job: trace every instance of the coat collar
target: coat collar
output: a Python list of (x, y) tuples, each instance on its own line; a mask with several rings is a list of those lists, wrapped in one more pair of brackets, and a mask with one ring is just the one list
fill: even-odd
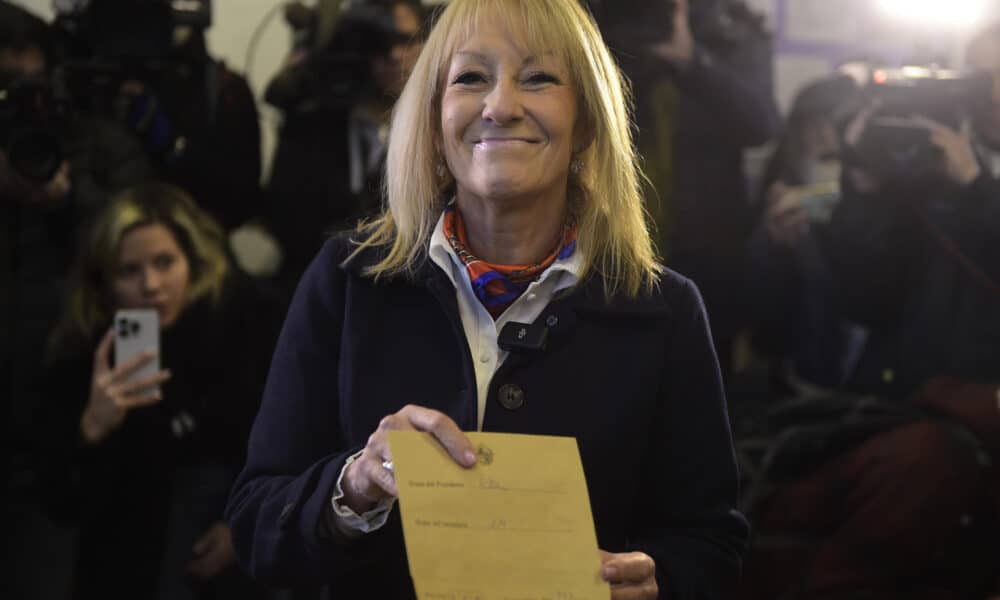
[[(618, 294), (609, 301), (605, 298), (603, 279), (592, 274), (572, 288), (564, 290), (553, 299), (551, 309), (563, 312), (568, 308), (579, 314), (627, 318), (645, 318), (660, 319), (670, 317), (671, 311), (663, 287), (666, 277), (661, 277), (661, 285), (650, 293), (631, 298)], [(449, 277), (425, 254), (421, 262), (412, 275), (396, 275), (386, 282), (405, 282), (437, 291), (454, 286)], [(340, 268), (355, 277), (367, 277), (362, 273), (366, 268), (378, 263), (387, 253), (386, 247), (371, 247), (363, 250), (351, 260), (340, 263)], [(357, 234), (352, 232), (348, 234), (340, 234), (346, 247), (345, 258), (357, 247)]]

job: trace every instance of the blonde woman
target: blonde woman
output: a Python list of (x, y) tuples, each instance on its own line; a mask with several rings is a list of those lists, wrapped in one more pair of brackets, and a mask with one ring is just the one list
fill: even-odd
[[(221, 519), (226, 493), (239, 467), (277, 330), (280, 312), (229, 265), (221, 228), (180, 189), (161, 184), (149, 184), (121, 192), (98, 217), (80, 260), (67, 312), (51, 343), (43, 423), (51, 465), (67, 470), (49, 480), (51, 503), (81, 519), (81, 538), (74, 597), (195, 598), (235, 587), (249, 593), (232, 566), (234, 556), (229, 528)], [(127, 376), (153, 359), (153, 351), (116, 365), (113, 358), (111, 322), (115, 309), (155, 308), (161, 325), (160, 372), (133, 382)]]
[[(700, 297), (691, 282), (657, 264), (643, 212), (630, 133), (627, 90), (590, 16), (575, 2), (564, 0), (455, 0), (443, 11), (395, 108), (388, 147), (384, 214), (352, 235), (330, 239), (301, 281), (278, 344), (264, 400), (251, 437), (247, 465), (234, 487), (227, 510), (238, 556), (254, 576), (288, 581), (327, 580), (334, 598), (412, 598), (395, 498), (397, 485), (382, 463), (390, 459), (386, 430), (414, 429), (432, 432), (458, 463), (469, 467), (471, 446), (463, 431), (479, 430), (576, 436), (580, 447), (602, 553), (594, 568), (610, 582), (614, 598), (726, 598), (734, 588), (747, 529), (736, 510), (737, 478), (721, 382)], [(512, 321), (548, 330), (547, 348), (505, 350), (498, 345), (498, 333)]]

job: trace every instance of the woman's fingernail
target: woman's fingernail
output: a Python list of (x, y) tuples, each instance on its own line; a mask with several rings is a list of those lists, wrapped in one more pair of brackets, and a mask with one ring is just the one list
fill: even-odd
[(475, 464), (476, 460), (476, 454), (471, 450), (467, 450), (464, 455), (466, 464), (471, 465)]
[(603, 570), (603, 576), (605, 580), (609, 581), (618, 577), (618, 568), (611, 566), (604, 566), (602, 572)]

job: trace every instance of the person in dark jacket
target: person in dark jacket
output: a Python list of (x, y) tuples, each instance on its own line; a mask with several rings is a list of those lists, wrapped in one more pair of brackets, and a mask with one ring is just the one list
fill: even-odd
[(819, 534), (823, 540), (809, 561), (799, 592), (810, 598), (876, 597), (881, 598), (981, 598), (1000, 594), (996, 565), (1000, 563), (1000, 483), (995, 466), (1000, 446), (1000, 220), (1000, 26), (974, 39), (969, 52), (970, 66), (984, 84), (970, 100), (969, 127), (961, 132), (924, 117), (911, 117), (907, 126), (925, 130), (933, 153), (922, 153), (928, 163), (914, 163), (892, 175), (874, 169), (868, 151), (879, 105), (864, 110), (846, 130), (848, 149), (842, 198), (830, 225), (829, 254), (845, 312), (870, 328), (868, 341), (850, 389), (921, 409), (918, 416), (871, 438), (774, 495), (763, 513), (759, 527)]
[[(456, 0), (443, 11), (395, 108), (387, 157), (387, 210), (365, 228), (329, 240), (301, 280), (276, 350), (264, 398), (250, 439), (248, 462), (233, 489), (227, 509), (238, 559), (255, 577), (282, 582), (328, 580), (333, 597), (413, 598), (392, 478), (382, 464), (389, 456), (387, 430), (429, 430), (461, 465), (469, 466), (467, 430), (575, 436), (579, 444), (602, 555), (594, 557), (594, 573), (609, 581), (613, 598), (728, 598), (736, 584), (747, 525), (735, 507), (738, 481), (720, 374), (700, 296), (692, 282), (657, 264), (645, 219), (621, 76), (589, 15), (577, 3), (558, 0)], [(513, 321), (549, 328), (548, 348), (535, 354), (500, 350), (497, 333)]]
[(390, 114), (420, 50), (425, 13), (417, 0), (383, 0), (357, 5), (339, 14), (331, 39), (319, 47), (295, 52), (286, 67), (270, 82), (265, 99), (284, 112), (284, 117), (267, 188), (273, 210), (272, 223), (283, 250), (282, 279), (291, 290), (331, 231), (355, 225), (361, 219), (381, 211), (379, 185), (383, 170)]
[(745, 150), (765, 144), (779, 133), (780, 119), (773, 91), (771, 40), (759, 17), (742, 0), (589, 0), (603, 32), (635, 90), (637, 138), (643, 170), (651, 185), (646, 195), (647, 207), (656, 222), (655, 241), (666, 264), (694, 281), (702, 290), (712, 323), (713, 337), (725, 376), (730, 369), (733, 341), (748, 322), (744, 297), (731, 291), (741, 283), (745, 248), (756, 218), (743, 163)]
[(856, 85), (848, 76), (838, 75), (813, 82), (801, 90), (792, 106), (785, 131), (769, 161), (760, 189), (763, 214), (747, 246), (747, 270), (743, 284), (752, 321), (755, 347), (774, 359), (772, 375), (781, 393), (813, 394), (840, 387), (852, 367), (856, 349), (865, 335), (861, 329), (846, 321), (836, 301), (835, 283), (827, 251), (828, 225), (834, 208), (840, 197), (840, 142), (837, 129), (855, 106), (859, 93)]
[(50, 25), (18, 6), (0, 0), (0, 214), (0, 409), (5, 449), (0, 465), (8, 501), (3, 503), (3, 520), (10, 524), (3, 539), (10, 584), (3, 593), (11, 597), (62, 597), (68, 584), (71, 561), (71, 529), (56, 526), (40, 512), (36, 499), (38, 472), (34, 458), (40, 441), (32, 435), (31, 418), (45, 404), (41, 386), (47, 338), (59, 316), (79, 238), (96, 212), (106, 205), (108, 195), (149, 178), (152, 171), (139, 143), (114, 121), (83, 113), (66, 104), (56, 78), (61, 66), (54, 50)]
[[(18, 445), (35, 401), (35, 377), (43, 358), (46, 338), (58, 317), (60, 298), (64, 295), (68, 271), (82, 228), (106, 202), (108, 194), (143, 181), (152, 173), (137, 141), (113, 122), (57, 108), (52, 80), (55, 65), (50, 28), (45, 22), (17, 6), (0, 1), (0, 89), (5, 101), (0, 124), (0, 339), (0, 379), (5, 387), (2, 394), (10, 409), (8, 424)], [(51, 143), (51, 151), (41, 150), (41, 139)]]
[[(53, 337), (46, 374), (46, 402), (39, 435), (47, 441), (49, 475), (45, 501), (57, 516), (79, 520), (80, 538), (74, 598), (106, 596), (141, 598), (253, 597), (254, 590), (234, 566), (230, 530), (221, 517), (226, 494), (240, 464), (277, 332), (278, 308), (229, 265), (221, 228), (180, 189), (163, 184), (149, 184), (121, 192), (98, 218), (78, 267), (78, 277), (62, 324)], [(115, 309), (152, 308), (160, 315), (161, 347), (126, 361), (114, 361), (110, 325)], [(164, 370), (148, 377), (129, 379), (129, 375), (151, 360), (157, 352)]]

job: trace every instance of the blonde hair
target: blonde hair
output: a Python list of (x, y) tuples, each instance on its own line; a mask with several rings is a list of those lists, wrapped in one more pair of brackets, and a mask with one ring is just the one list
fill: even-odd
[(170, 231), (187, 259), (191, 270), (185, 306), (205, 298), (217, 303), (221, 298), (226, 277), (229, 268), (223, 230), (207, 213), (200, 209), (186, 192), (169, 184), (151, 183), (128, 189), (117, 194), (99, 215), (90, 230), (77, 265), (74, 284), (62, 322), (53, 339), (53, 345), (72, 335), (88, 337), (111, 319), (114, 308), (111, 298), (112, 280), (118, 264), (120, 244), (126, 234), (140, 226), (160, 224)]
[(382, 260), (365, 271), (372, 276), (412, 274), (425, 258), (428, 244), (440, 214), (449, 198), (444, 194), (453, 183), (437, 175), (436, 169), (443, 161), (434, 141), (440, 128), (440, 106), (444, 81), (452, 55), (486, 22), (498, 21), (510, 31), (522, 32), (532, 51), (555, 51), (567, 66), (579, 98), (581, 124), (593, 136), (590, 145), (576, 156), (584, 166), (570, 176), (568, 187), (570, 213), (578, 227), (578, 250), (583, 257), (582, 281), (595, 272), (603, 279), (607, 297), (621, 291), (632, 297), (652, 289), (662, 268), (657, 262), (640, 189), (638, 163), (631, 132), (630, 89), (607, 48), (591, 16), (574, 0), (453, 0), (441, 14), (422, 51), (392, 114), (383, 190), (386, 207), (379, 218), (359, 226), (359, 245), (348, 261), (367, 247), (387, 247)]

